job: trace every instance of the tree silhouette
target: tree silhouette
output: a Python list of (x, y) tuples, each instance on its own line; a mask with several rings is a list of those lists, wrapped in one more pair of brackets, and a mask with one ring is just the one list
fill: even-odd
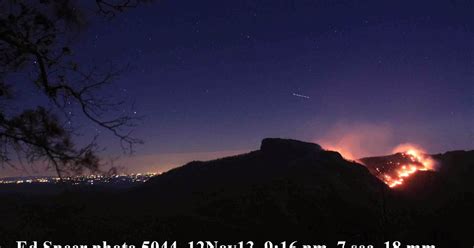
[[(33, 1), (8, 0), (0, 2), (0, 162), (4, 165), (15, 166), (11, 156), (16, 156), (30, 163), (45, 162), (48, 169), (54, 169), (60, 178), (65, 172), (80, 173), (86, 170), (98, 171), (101, 164), (98, 153), (97, 135), (89, 143), (80, 147), (74, 139), (77, 130), (69, 125), (72, 111), (78, 112), (90, 122), (110, 132), (117, 137), (124, 152), (131, 153), (135, 144), (142, 142), (131, 135), (131, 128), (136, 125), (137, 118), (129, 114), (122, 115), (124, 102), (113, 98), (104, 98), (104, 91), (122, 70), (112, 68), (101, 68), (97, 66), (84, 66), (74, 61), (73, 51), (68, 45), (68, 35), (76, 31), (84, 22), (84, 10), (79, 1), (61, 0), (52, 1), (44, 0)], [(28, 87), (36, 88), (48, 103), (32, 108), (22, 108), (15, 100), (15, 90), (19, 83), (12, 79), (11, 74), (19, 72), (30, 77)], [(109, 1), (95, 0), (97, 13), (106, 17), (113, 17), (117, 13), (136, 6), (143, 1), (137, 0)]]

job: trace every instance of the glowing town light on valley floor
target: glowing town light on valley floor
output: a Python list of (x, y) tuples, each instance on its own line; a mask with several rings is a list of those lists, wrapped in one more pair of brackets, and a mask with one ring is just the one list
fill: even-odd
[[(119, 181), (132, 183), (141, 182), (145, 182), (153, 176), (161, 174), (161, 172), (157, 173), (152, 173), (148, 173), (128, 174), (108, 176), (100, 175), (85, 175), (81, 176), (65, 177), (62, 179), (64, 183), (65, 182), (70, 183), (74, 185), (86, 184), (91, 185), (107, 183), (115, 183)], [(0, 184), (28, 184), (47, 183), (58, 184), (61, 180), (61, 179), (57, 177), (35, 177), (30, 179), (12, 178), (0, 178)]]

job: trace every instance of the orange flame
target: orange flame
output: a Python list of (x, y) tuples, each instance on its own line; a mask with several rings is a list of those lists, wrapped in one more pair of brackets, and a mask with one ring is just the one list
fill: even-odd
[(409, 177), (419, 171), (426, 171), (435, 170), (435, 161), (421, 149), (414, 145), (410, 144), (403, 144), (398, 146), (394, 149), (394, 153), (401, 153), (403, 157), (405, 157), (414, 163), (402, 164), (397, 164), (398, 168), (392, 175), (385, 174), (381, 179), (390, 187), (393, 188), (403, 184), (405, 179)]

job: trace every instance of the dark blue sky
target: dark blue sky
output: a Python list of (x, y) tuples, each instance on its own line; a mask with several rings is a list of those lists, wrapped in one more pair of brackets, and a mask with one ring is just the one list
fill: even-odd
[[(135, 158), (124, 159), (124, 165), (135, 165), (136, 170), (160, 170), (190, 159), (208, 158), (257, 148), (263, 137), (285, 137), (326, 143), (337, 142), (347, 135), (356, 136), (354, 145), (364, 146), (364, 142), (381, 142), (355, 155), (386, 152), (400, 143), (409, 142), (417, 143), (430, 152), (474, 148), (474, 3), (468, 0), (430, 1), (361, 1), (327, 0), (277, 1), (273, 0), (253, 1), (176, 0), (153, 2), (121, 14), (111, 21), (93, 20), (74, 43), (76, 53), (84, 63), (107, 62), (131, 65), (133, 69), (123, 74), (113, 90), (114, 94), (134, 100), (137, 113), (145, 116), (144, 123), (137, 128), (136, 134), (145, 140), (145, 145), (137, 147), (138, 152)], [(112, 147), (115, 141), (104, 135), (103, 144)]]

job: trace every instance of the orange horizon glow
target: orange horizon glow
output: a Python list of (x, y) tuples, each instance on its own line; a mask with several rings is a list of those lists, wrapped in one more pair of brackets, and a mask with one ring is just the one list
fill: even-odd
[(344, 159), (348, 160), (353, 161), (357, 160), (351, 152), (347, 149), (340, 147), (330, 145), (326, 145), (322, 148), (328, 151), (334, 151), (339, 153)]

